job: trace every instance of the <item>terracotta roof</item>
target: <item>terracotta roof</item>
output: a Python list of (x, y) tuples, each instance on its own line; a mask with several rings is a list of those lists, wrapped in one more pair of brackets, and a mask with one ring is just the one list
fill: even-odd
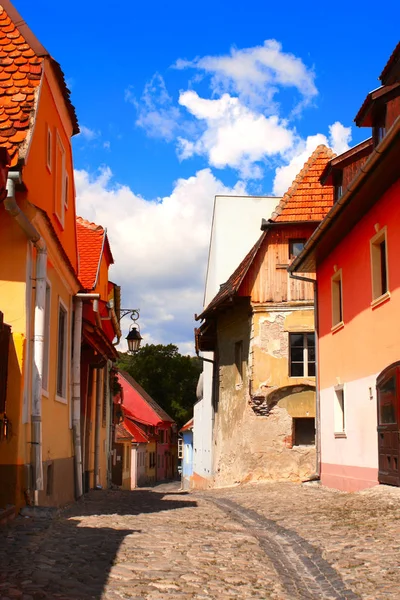
[(124, 421), (125, 428), (126, 428), (132, 436), (134, 442), (139, 443), (148, 443), (149, 439), (142, 429), (137, 425), (128, 417)]
[[(397, 77), (399, 76), (400, 54), (400, 42), (399, 42), (392, 53), (379, 78), (385, 86), (386, 84), (394, 83), (396, 76), (396, 70), (397, 72)], [(393, 77), (393, 81), (392, 79), (391, 75)]]
[(43, 62), (45, 57), (49, 59), (54, 71), (64, 97), (73, 124), (74, 134), (79, 132), (75, 111), (69, 99), (70, 93), (66, 86), (64, 76), (58, 63), (54, 61), (32, 33), (11, 3), (7, 0), (0, 1), (0, 145), (6, 148), (10, 157), (10, 166), (13, 167), (24, 158), (29, 142), (30, 135), (34, 122), (39, 89), (43, 70)]
[(322, 186), (319, 179), (329, 160), (335, 156), (332, 150), (323, 145), (319, 145), (311, 155), (293, 182), (291, 186), (282, 198), (271, 217), (271, 221), (278, 222), (321, 221), (329, 211), (333, 204), (333, 187), (329, 186)]
[(174, 423), (173, 419), (160, 407), (157, 403), (127, 372), (119, 371), (118, 374), (119, 381), (123, 389), (123, 405), (126, 406), (134, 418), (138, 417), (137, 420), (154, 426), (163, 421), (166, 422)]
[(133, 437), (131, 433), (130, 433), (125, 425), (124, 421), (123, 423), (117, 424), (116, 427), (116, 439), (119, 440), (127, 440), (132, 441)]
[(181, 433), (193, 429), (194, 423), (194, 418), (192, 418), (181, 428), (179, 432)]
[(239, 288), (258, 251), (262, 244), (267, 234), (265, 230), (256, 243), (243, 260), (227, 281), (221, 285), (218, 293), (200, 315), (196, 315), (196, 320), (200, 320), (205, 318), (205, 316), (209, 314), (223, 303), (228, 301), (235, 295)]
[(109, 245), (106, 230), (101, 226), (86, 220), (80, 217), (76, 217), (77, 239), (79, 262), (78, 276), (84, 290), (92, 290), (96, 287), (99, 267), (105, 245), (110, 256), (110, 262), (113, 263), (113, 259)]

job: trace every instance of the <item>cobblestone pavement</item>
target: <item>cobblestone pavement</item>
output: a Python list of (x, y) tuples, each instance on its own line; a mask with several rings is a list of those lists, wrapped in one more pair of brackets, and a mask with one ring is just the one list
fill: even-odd
[(243, 486), (188, 494), (179, 492), (177, 485), (171, 484), (133, 491), (95, 491), (63, 511), (55, 519), (20, 518), (0, 532), (0, 599), (117, 600), (237, 600), (258, 599), (295, 600), (299, 598), (349, 600), (400, 599), (400, 489), (382, 487), (362, 493), (344, 494), (315, 486), (276, 483)]

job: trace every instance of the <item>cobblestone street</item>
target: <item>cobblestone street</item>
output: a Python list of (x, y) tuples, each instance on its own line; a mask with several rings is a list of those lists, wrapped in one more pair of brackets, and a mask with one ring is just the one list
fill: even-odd
[(0, 530), (0, 598), (29, 600), (48, 599), (75, 600), (98, 599), (111, 600), (125, 598), (134, 600), (279, 599), (392, 599), (400, 597), (400, 489), (383, 486), (357, 494), (346, 494), (310, 485), (276, 483), (252, 485), (189, 494), (180, 492), (177, 484), (167, 484), (131, 492), (115, 491), (94, 491), (52, 519), (18, 518), (9, 526)]

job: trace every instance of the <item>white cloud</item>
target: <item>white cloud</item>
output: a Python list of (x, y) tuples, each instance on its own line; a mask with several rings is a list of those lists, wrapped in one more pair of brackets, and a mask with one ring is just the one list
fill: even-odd
[(92, 141), (99, 137), (100, 136), (100, 132), (89, 128), (84, 125), (80, 125), (80, 133), (79, 135), (83, 138), (88, 141)]
[(136, 125), (144, 129), (149, 137), (157, 138), (161, 138), (167, 141), (173, 140), (180, 127), (181, 116), (179, 107), (173, 105), (173, 101), (167, 90), (164, 79), (160, 74), (156, 73), (146, 85), (139, 101), (134, 96), (131, 89), (126, 90), (125, 95), (125, 99), (133, 104), (137, 111)]
[(237, 169), (243, 178), (258, 178), (262, 176), (262, 170), (256, 163), (270, 156), (281, 155), (293, 145), (293, 133), (287, 126), (286, 122), (281, 120), (275, 115), (268, 117), (253, 111), (242, 104), (238, 98), (233, 97), (228, 94), (223, 94), (221, 98), (212, 100), (202, 98), (194, 91), (187, 91), (180, 94), (179, 103), (184, 107), (197, 119), (205, 123), (205, 129), (200, 136), (193, 140), (182, 138), (178, 139), (179, 144), (180, 158), (184, 159), (197, 154), (206, 155), (210, 165), (220, 168), (229, 167)]
[[(140, 325), (143, 338), (156, 343), (178, 343), (186, 353), (188, 346), (192, 347), (193, 314), (201, 310), (213, 204), (215, 194), (242, 194), (246, 191), (240, 182), (232, 189), (225, 187), (207, 168), (198, 172), (194, 177), (176, 180), (171, 195), (148, 201), (127, 187), (113, 183), (111, 169), (105, 168), (93, 177), (83, 170), (75, 172), (78, 214), (107, 228), (115, 263), (110, 274), (111, 279), (122, 285), (123, 306), (141, 309)], [(124, 324), (126, 336), (130, 320)]]
[(243, 100), (265, 107), (271, 103), (280, 86), (285, 87), (295, 87), (306, 102), (318, 94), (314, 81), (314, 72), (306, 66), (301, 59), (292, 54), (283, 52), (281, 43), (273, 39), (265, 41), (263, 45), (242, 49), (231, 48), (230, 54), (219, 56), (207, 56), (190, 61), (178, 60), (174, 66), (178, 69), (193, 68), (211, 75), (211, 84), (213, 92), (220, 94), (227, 92), (236, 94)]
[(276, 169), (273, 185), (273, 194), (280, 196), (284, 194), (289, 188), (309, 157), (318, 145), (322, 144), (331, 148), (335, 154), (341, 154), (350, 148), (348, 144), (351, 140), (351, 127), (345, 127), (340, 122), (336, 122), (329, 127), (329, 137), (319, 133), (315, 135), (309, 136), (304, 140), (297, 138), (293, 147), (287, 154), (285, 158), (288, 164), (281, 166)]

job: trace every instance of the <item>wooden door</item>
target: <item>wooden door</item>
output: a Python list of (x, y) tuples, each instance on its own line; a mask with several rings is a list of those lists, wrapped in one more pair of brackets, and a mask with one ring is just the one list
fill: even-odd
[(377, 380), (378, 425), (378, 441), (379, 463), (378, 479), (380, 483), (398, 486), (400, 486), (400, 473), (399, 469), (400, 457), (400, 446), (399, 442), (400, 434), (400, 390), (399, 383), (400, 363), (397, 363), (384, 370)]
[(125, 449), (123, 444), (117, 444), (117, 442), (114, 446), (115, 456), (115, 461), (113, 461), (112, 472), (112, 483), (118, 486), (122, 486), (123, 476), (123, 458)]

